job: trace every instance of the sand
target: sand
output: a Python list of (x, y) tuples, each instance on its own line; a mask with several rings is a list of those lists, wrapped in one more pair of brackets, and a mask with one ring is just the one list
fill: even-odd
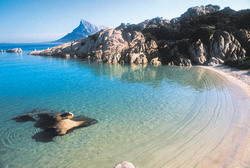
[(218, 73), (223, 76), (229, 80), (233, 83), (238, 85), (239, 86), (250, 96), (250, 70), (242, 70), (225, 66), (221, 65), (216, 65), (218, 66), (200, 66), (200, 67), (211, 70)]
[[(224, 152), (220, 151), (220, 155), (213, 153), (217, 155), (211, 157), (202, 167), (223, 167), (244, 168), (248, 168), (250, 165), (250, 106), (250, 70), (240, 70), (235, 68), (231, 68), (226, 66), (219, 65), (217, 66), (199, 66), (201, 67), (215, 72), (219, 74), (224, 77), (231, 82), (229, 88), (233, 94), (234, 100), (236, 106), (235, 108), (238, 114), (238, 124), (236, 124), (231, 128), (231, 132), (229, 135), (233, 138), (228, 138), (227, 142), (220, 146), (222, 150), (224, 146)], [(233, 152), (229, 155), (228, 154), (229, 152)], [(224, 159), (220, 159), (224, 157)], [(234, 150), (231, 149), (234, 148)]]

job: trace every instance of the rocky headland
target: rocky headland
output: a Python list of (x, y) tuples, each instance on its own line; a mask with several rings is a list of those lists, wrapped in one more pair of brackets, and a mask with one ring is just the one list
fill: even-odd
[(62, 57), (78, 57), (87, 59), (115, 64), (116, 63), (145, 64), (150, 63), (154, 65), (176, 65), (180, 66), (203, 65), (213, 65), (226, 63), (226, 65), (235, 66), (239, 68), (250, 69), (250, 9), (235, 11), (228, 7), (221, 10), (219, 6), (213, 5), (206, 6), (202, 6), (189, 8), (186, 12), (179, 17), (171, 20), (167, 20), (159, 17), (136, 24), (122, 24), (115, 28), (109, 28), (98, 32), (88, 37), (60, 45), (49, 49), (31, 52), (32, 55), (38, 55)]

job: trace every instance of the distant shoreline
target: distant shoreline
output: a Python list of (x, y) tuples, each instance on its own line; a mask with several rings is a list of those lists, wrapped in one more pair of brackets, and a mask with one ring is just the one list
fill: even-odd
[(14, 43), (10, 42), (0, 42), (0, 44), (62, 44), (64, 43), (60, 43), (58, 42), (59, 43), (45, 42), (19, 42), (21, 43), (13, 42)]

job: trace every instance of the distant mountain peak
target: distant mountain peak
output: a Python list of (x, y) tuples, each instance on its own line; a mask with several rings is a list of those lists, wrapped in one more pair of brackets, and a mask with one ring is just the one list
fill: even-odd
[(85, 19), (81, 19), (80, 22), (80, 23), (84, 24), (85, 23), (91, 23), (86, 20)]
[(98, 26), (91, 23), (86, 20), (82, 19), (81, 18), (79, 26), (76, 28), (70, 33), (69, 33), (65, 36), (55, 41), (52, 42), (62, 42), (62, 43), (76, 40), (86, 37), (95, 33), (103, 29), (105, 29), (108, 27), (104, 26)]
[(81, 19), (80, 22), (80, 24), (87, 25), (88, 24), (92, 25), (90, 22), (84, 19)]

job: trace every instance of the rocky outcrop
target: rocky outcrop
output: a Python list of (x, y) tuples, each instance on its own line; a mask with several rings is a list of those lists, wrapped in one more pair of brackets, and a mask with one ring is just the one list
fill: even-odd
[(190, 42), (190, 40), (186, 40), (176, 41), (173, 45), (172, 43), (172, 48), (169, 53), (167, 64), (169, 65), (188, 66), (193, 65), (191, 64), (200, 65), (205, 65), (220, 64), (229, 59), (233, 59), (235, 60), (245, 58), (245, 54), (246, 52), (237, 39), (231, 34), (225, 31), (216, 31), (204, 42), (200, 39), (199, 39), (195, 42)]
[(210, 41), (210, 49), (209, 54), (210, 52), (210, 57), (220, 58), (220, 59), (224, 60), (228, 59), (232, 59), (236, 60), (236, 59), (245, 57), (245, 55), (246, 51), (241, 47), (241, 45), (237, 39), (231, 34), (225, 31), (217, 33), (216, 33), (211, 36)]
[(40, 51), (34, 51), (29, 54), (37, 55), (58, 56), (68, 57), (73, 56), (81, 57), (85, 58), (89, 58), (93, 60), (106, 62), (109, 63), (129, 63), (144, 64), (151, 61), (151, 60), (159, 55), (157, 43), (154, 40), (146, 41), (145, 36), (140, 32), (135, 31), (129, 32), (118, 29), (109, 28), (109, 29), (103, 30), (94, 35), (87, 38), (82, 39), (75, 42), (68, 43), (55, 47)]
[(55, 41), (52, 42), (57, 43), (63, 43), (72, 41), (80, 39), (93, 34), (103, 29), (105, 29), (108, 27), (104, 26), (100, 26), (94, 25), (87, 21), (82, 19), (80, 22), (79, 26), (76, 28), (70, 33), (69, 33), (65, 36)]
[(192, 66), (191, 60), (184, 57), (180, 55), (181, 56), (178, 56), (175, 60), (168, 63), (168, 65), (172, 65), (183, 66)]
[(180, 18), (183, 19), (188, 19), (193, 18), (198, 16), (202, 16), (207, 14), (209, 13), (213, 13), (219, 11), (220, 7), (215, 5), (207, 5), (205, 6), (198, 6), (189, 8), (184, 14), (182, 14)]
[(244, 47), (246, 50), (246, 54), (249, 58), (250, 56), (250, 30), (247, 30), (241, 29), (235, 32), (234, 33), (235, 38), (239, 41), (243, 48)]
[(224, 62), (223, 60), (219, 58), (211, 57), (208, 62), (208, 65), (213, 66), (221, 64), (225, 63)]
[(193, 43), (189, 48), (189, 52), (192, 60), (193, 60), (193, 62), (199, 65), (200, 65), (204, 64), (207, 60), (206, 61), (207, 57), (207, 53), (206, 48), (200, 39), (198, 41)]
[(150, 19), (136, 25), (130, 24), (122, 24), (116, 28), (111, 28), (102, 30), (95, 34), (79, 40), (70, 42), (62, 45), (44, 50), (31, 52), (30, 54), (36, 55), (55, 56), (68, 58), (73, 57), (77, 57), (114, 64), (118, 63), (139, 64), (145, 64), (150, 63), (154, 65), (174, 65), (183, 66), (215, 64), (228, 60), (236, 60), (245, 58), (248, 52), (249, 44), (249, 30), (234, 31), (237, 27), (247, 27), (240, 24), (235, 18), (240, 17), (242, 21), (250, 14), (250, 10), (236, 12), (228, 8), (219, 11), (219, 7), (211, 5), (191, 8), (174, 22), (159, 18)]
[(12, 49), (9, 49), (4, 52), (11, 53), (22, 53), (23, 52), (21, 48), (16, 48)]
[(157, 66), (161, 65), (161, 62), (158, 57), (154, 58), (150, 61), (150, 64)]

